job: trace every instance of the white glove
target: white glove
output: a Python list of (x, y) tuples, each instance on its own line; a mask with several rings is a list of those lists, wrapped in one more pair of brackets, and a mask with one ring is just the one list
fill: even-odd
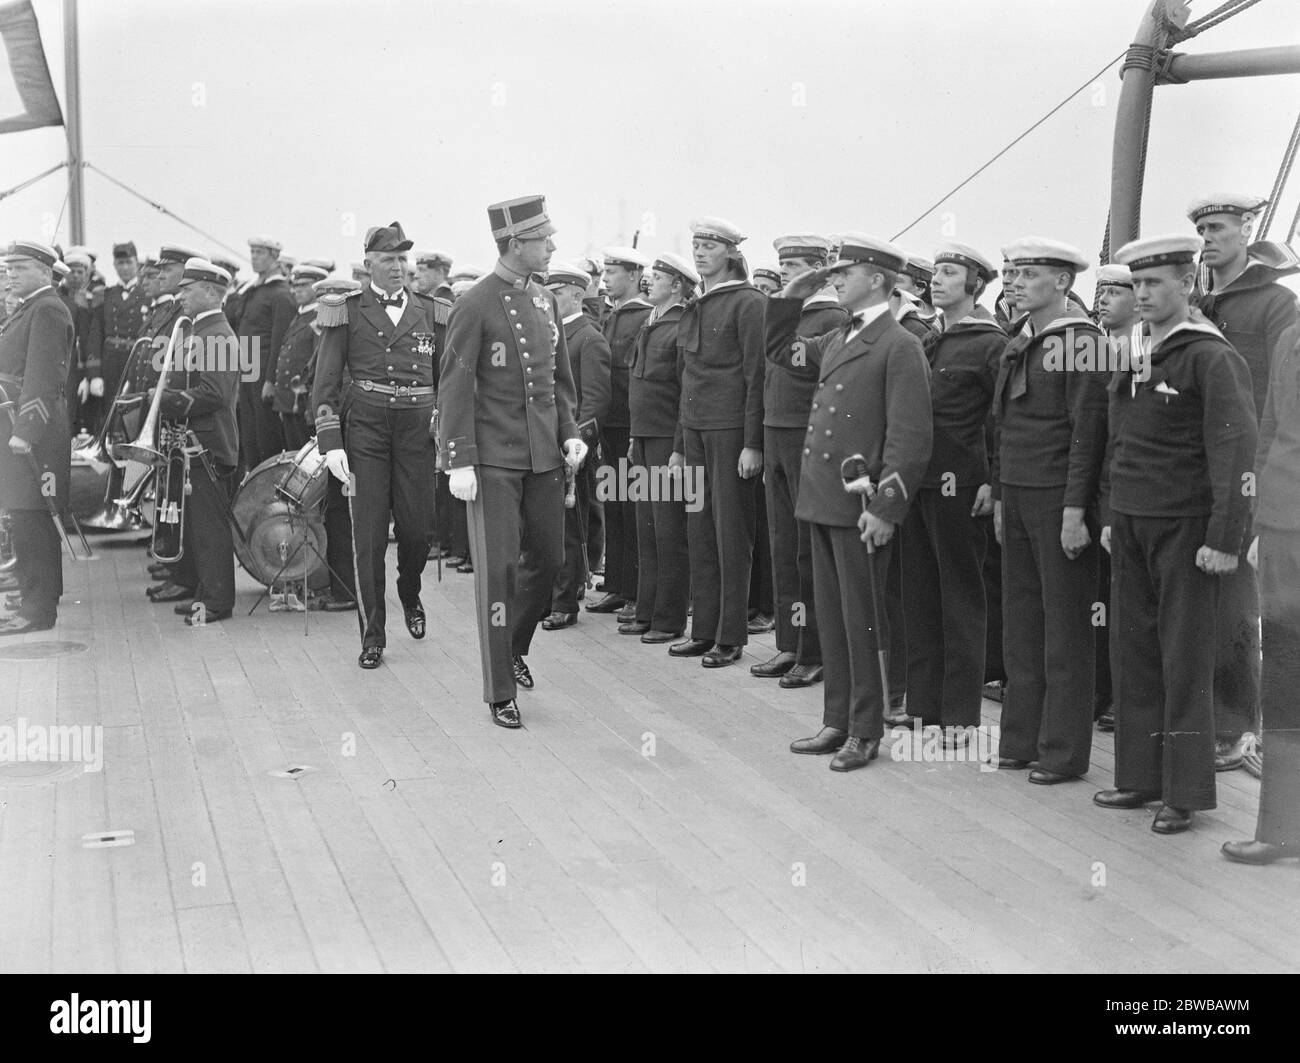
[(104, 380), (101, 376), (91, 379), (89, 391), (92, 396), (101, 398), (104, 394)]
[(80, 401), (84, 403), (87, 399), (89, 394), (89, 381), (83, 378), (77, 385), (77, 394)]
[(330, 473), (342, 483), (350, 483), (351, 476), (346, 451), (342, 448), (336, 448), (325, 452), (325, 464)]
[(844, 488), (847, 492), (861, 495), (865, 495), (868, 499), (873, 499), (875, 495), (875, 486), (872, 482), (869, 476), (864, 476), (844, 484)]
[(475, 470), (472, 466), (465, 466), (448, 471), (450, 493), (459, 500), (466, 502), (471, 502), (475, 500), (477, 493), (477, 482)]
[(565, 441), (563, 447), (566, 463), (574, 470), (580, 467), (588, 451), (586, 444), (579, 438), (575, 437)]

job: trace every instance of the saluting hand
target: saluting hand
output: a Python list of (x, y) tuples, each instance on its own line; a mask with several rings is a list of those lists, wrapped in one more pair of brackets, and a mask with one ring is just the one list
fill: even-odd
[(783, 298), (798, 299), (805, 299), (820, 290), (824, 287), (832, 271), (829, 267), (819, 267), (801, 275), (792, 280), (778, 295)]

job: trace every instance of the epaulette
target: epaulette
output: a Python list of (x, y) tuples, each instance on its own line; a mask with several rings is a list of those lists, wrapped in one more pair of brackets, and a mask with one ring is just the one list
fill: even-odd
[(418, 292), (411, 290), (413, 294), (428, 305), (428, 309), (432, 316), (433, 323), (445, 326), (448, 322), (452, 304), (449, 301), (426, 292)]
[(318, 306), (315, 322), (320, 327), (335, 327), (348, 324), (349, 319), (348, 300), (360, 296), (362, 289), (358, 286), (355, 291), (342, 292), (338, 291), (322, 292), (318, 297)]

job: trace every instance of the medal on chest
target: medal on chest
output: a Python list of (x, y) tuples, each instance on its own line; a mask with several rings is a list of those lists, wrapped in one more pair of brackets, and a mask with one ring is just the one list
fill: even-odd
[(415, 352), (419, 357), (432, 359), (435, 349), (435, 337), (433, 333), (419, 332), (413, 332), (412, 335), (416, 342)]

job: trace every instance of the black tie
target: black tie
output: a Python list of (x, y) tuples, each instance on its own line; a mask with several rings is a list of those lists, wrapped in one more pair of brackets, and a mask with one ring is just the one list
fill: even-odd
[(379, 295), (378, 300), (381, 306), (386, 307), (392, 306), (399, 307), (403, 304), (403, 292), (400, 290), (392, 295)]
[(859, 313), (852, 316), (850, 326), (850, 333), (854, 332), (862, 328), (865, 322), (865, 313)]

